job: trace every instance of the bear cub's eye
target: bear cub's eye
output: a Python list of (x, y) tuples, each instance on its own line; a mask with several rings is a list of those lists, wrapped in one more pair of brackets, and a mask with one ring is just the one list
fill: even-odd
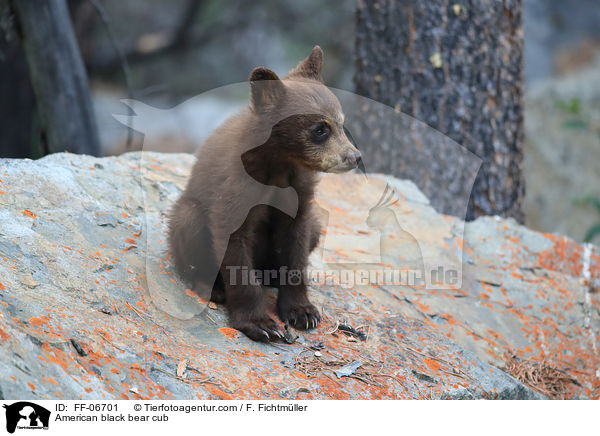
[(312, 132), (312, 138), (315, 143), (320, 144), (324, 143), (329, 137), (331, 133), (331, 129), (329, 125), (325, 122), (321, 122), (316, 126)]

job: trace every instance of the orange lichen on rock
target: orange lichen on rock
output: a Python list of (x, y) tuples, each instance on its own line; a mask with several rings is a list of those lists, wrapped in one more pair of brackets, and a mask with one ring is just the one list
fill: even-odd
[(22, 214), (31, 218), (35, 220), (37, 217), (37, 215), (29, 210), (28, 209), (24, 209), (26, 210), (21, 211)]
[(582, 264), (581, 260), (582, 254), (582, 248), (577, 245), (571, 240), (565, 237), (558, 237), (554, 235), (546, 234), (545, 236), (554, 241), (554, 245), (552, 249), (540, 252), (538, 256), (538, 265), (546, 269), (554, 271), (561, 272), (574, 276), (579, 276), (582, 272)]
[(224, 327), (223, 327), (218, 329), (221, 334), (230, 339), (234, 339), (238, 337), (240, 333), (238, 330), (232, 328)]
[(4, 330), (0, 328), (0, 342), (5, 342), (8, 338), (9, 337), (7, 333)]
[(33, 326), (34, 327), (40, 327), (46, 325), (47, 325), (47, 320), (42, 318), (34, 317), (29, 319), (29, 325)]
[(441, 364), (433, 359), (426, 358), (425, 357), (424, 362), (431, 370), (435, 371), (439, 371), (441, 367)]

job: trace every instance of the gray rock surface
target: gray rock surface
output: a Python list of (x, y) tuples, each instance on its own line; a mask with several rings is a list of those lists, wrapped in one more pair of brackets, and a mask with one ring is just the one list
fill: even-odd
[[(384, 249), (368, 236), (374, 231), (353, 218), (375, 204), (387, 182), (400, 200), (392, 206), (398, 221), (418, 241), (426, 264), (436, 259), (462, 267), (459, 284), (445, 287), (370, 283), (352, 287), (335, 283), (311, 284), (311, 298), (322, 311), (324, 322), (316, 329), (300, 333), (295, 344), (258, 344), (228, 327), (224, 307), (206, 308), (173, 273), (165, 248), (165, 218), (169, 207), (183, 188), (194, 157), (181, 154), (131, 153), (115, 158), (98, 158), (58, 153), (37, 161), (0, 159), (0, 396), (9, 399), (91, 399), (296, 398), (301, 399), (352, 398), (543, 398), (503, 371), (503, 353), (509, 350), (523, 359), (550, 359), (555, 366), (569, 372), (580, 384), (568, 387), (567, 398), (599, 398), (600, 392), (598, 345), (600, 326), (599, 297), (593, 286), (600, 278), (600, 259), (597, 247), (579, 246), (567, 238), (533, 232), (510, 221), (484, 217), (466, 225), (459, 219), (437, 214), (413, 183), (373, 175), (365, 185), (359, 175), (339, 175), (322, 179), (317, 202), (330, 216), (321, 247), (311, 257), (311, 270), (343, 268), (342, 260), (385, 268), (383, 262), (365, 263), (371, 250)], [(338, 379), (333, 371), (358, 360), (363, 364), (352, 374)], [(366, 341), (342, 333), (339, 324), (352, 326), (365, 334)]]

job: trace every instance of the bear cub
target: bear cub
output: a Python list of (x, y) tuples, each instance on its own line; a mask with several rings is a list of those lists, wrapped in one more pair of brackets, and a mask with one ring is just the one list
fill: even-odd
[(250, 101), (248, 106), (219, 126), (200, 148), (186, 188), (170, 212), (169, 223), (169, 252), (179, 274), (190, 283), (194, 292), (200, 296), (226, 305), (231, 326), (256, 341), (273, 341), (284, 337), (281, 328), (267, 313), (264, 285), (270, 284), (264, 278), (258, 282), (241, 274), (252, 270), (278, 272), (272, 279), (278, 289), (277, 309), (280, 320), (298, 329), (315, 328), (320, 321), (319, 312), (309, 300), (305, 280), (286, 280), (286, 273), (306, 271), (309, 255), (317, 246), (321, 232), (313, 200), (319, 172), (344, 172), (356, 168), (360, 163), (361, 155), (348, 138), (344, 129), (344, 116), (338, 98), (323, 85), (321, 74), (323, 52), (317, 45), (309, 55), (282, 79), (270, 70), (262, 67), (255, 68), (250, 75)]

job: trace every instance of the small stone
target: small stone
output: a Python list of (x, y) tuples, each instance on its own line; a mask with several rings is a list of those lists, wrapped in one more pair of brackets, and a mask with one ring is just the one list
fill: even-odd
[(345, 376), (347, 377), (355, 373), (357, 369), (361, 367), (363, 363), (359, 360), (358, 360), (339, 368), (339, 369), (334, 371), (334, 372), (338, 378), (341, 378)]
[(290, 329), (288, 324), (286, 323), (284, 327), (284, 338), (283, 338), (286, 343), (291, 344), (295, 342), (300, 338), (299, 335), (296, 334)]
[(178, 364), (176, 370), (176, 374), (178, 377), (185, 378), (185, 373), (187, 369), (188, 361), (187, 359), (182, 359)]
[(315, 357), (322, 357), (322, 353), (318, 351), (317, 350), (314, 354)]
[(34, 288), (37, 286), (39, 286), (39, 283), (33, 279), (34, 278), (30, 275), (28, 275), (22, 278), (22, 280), (24, 285), (25, 285), (29, 288)]

